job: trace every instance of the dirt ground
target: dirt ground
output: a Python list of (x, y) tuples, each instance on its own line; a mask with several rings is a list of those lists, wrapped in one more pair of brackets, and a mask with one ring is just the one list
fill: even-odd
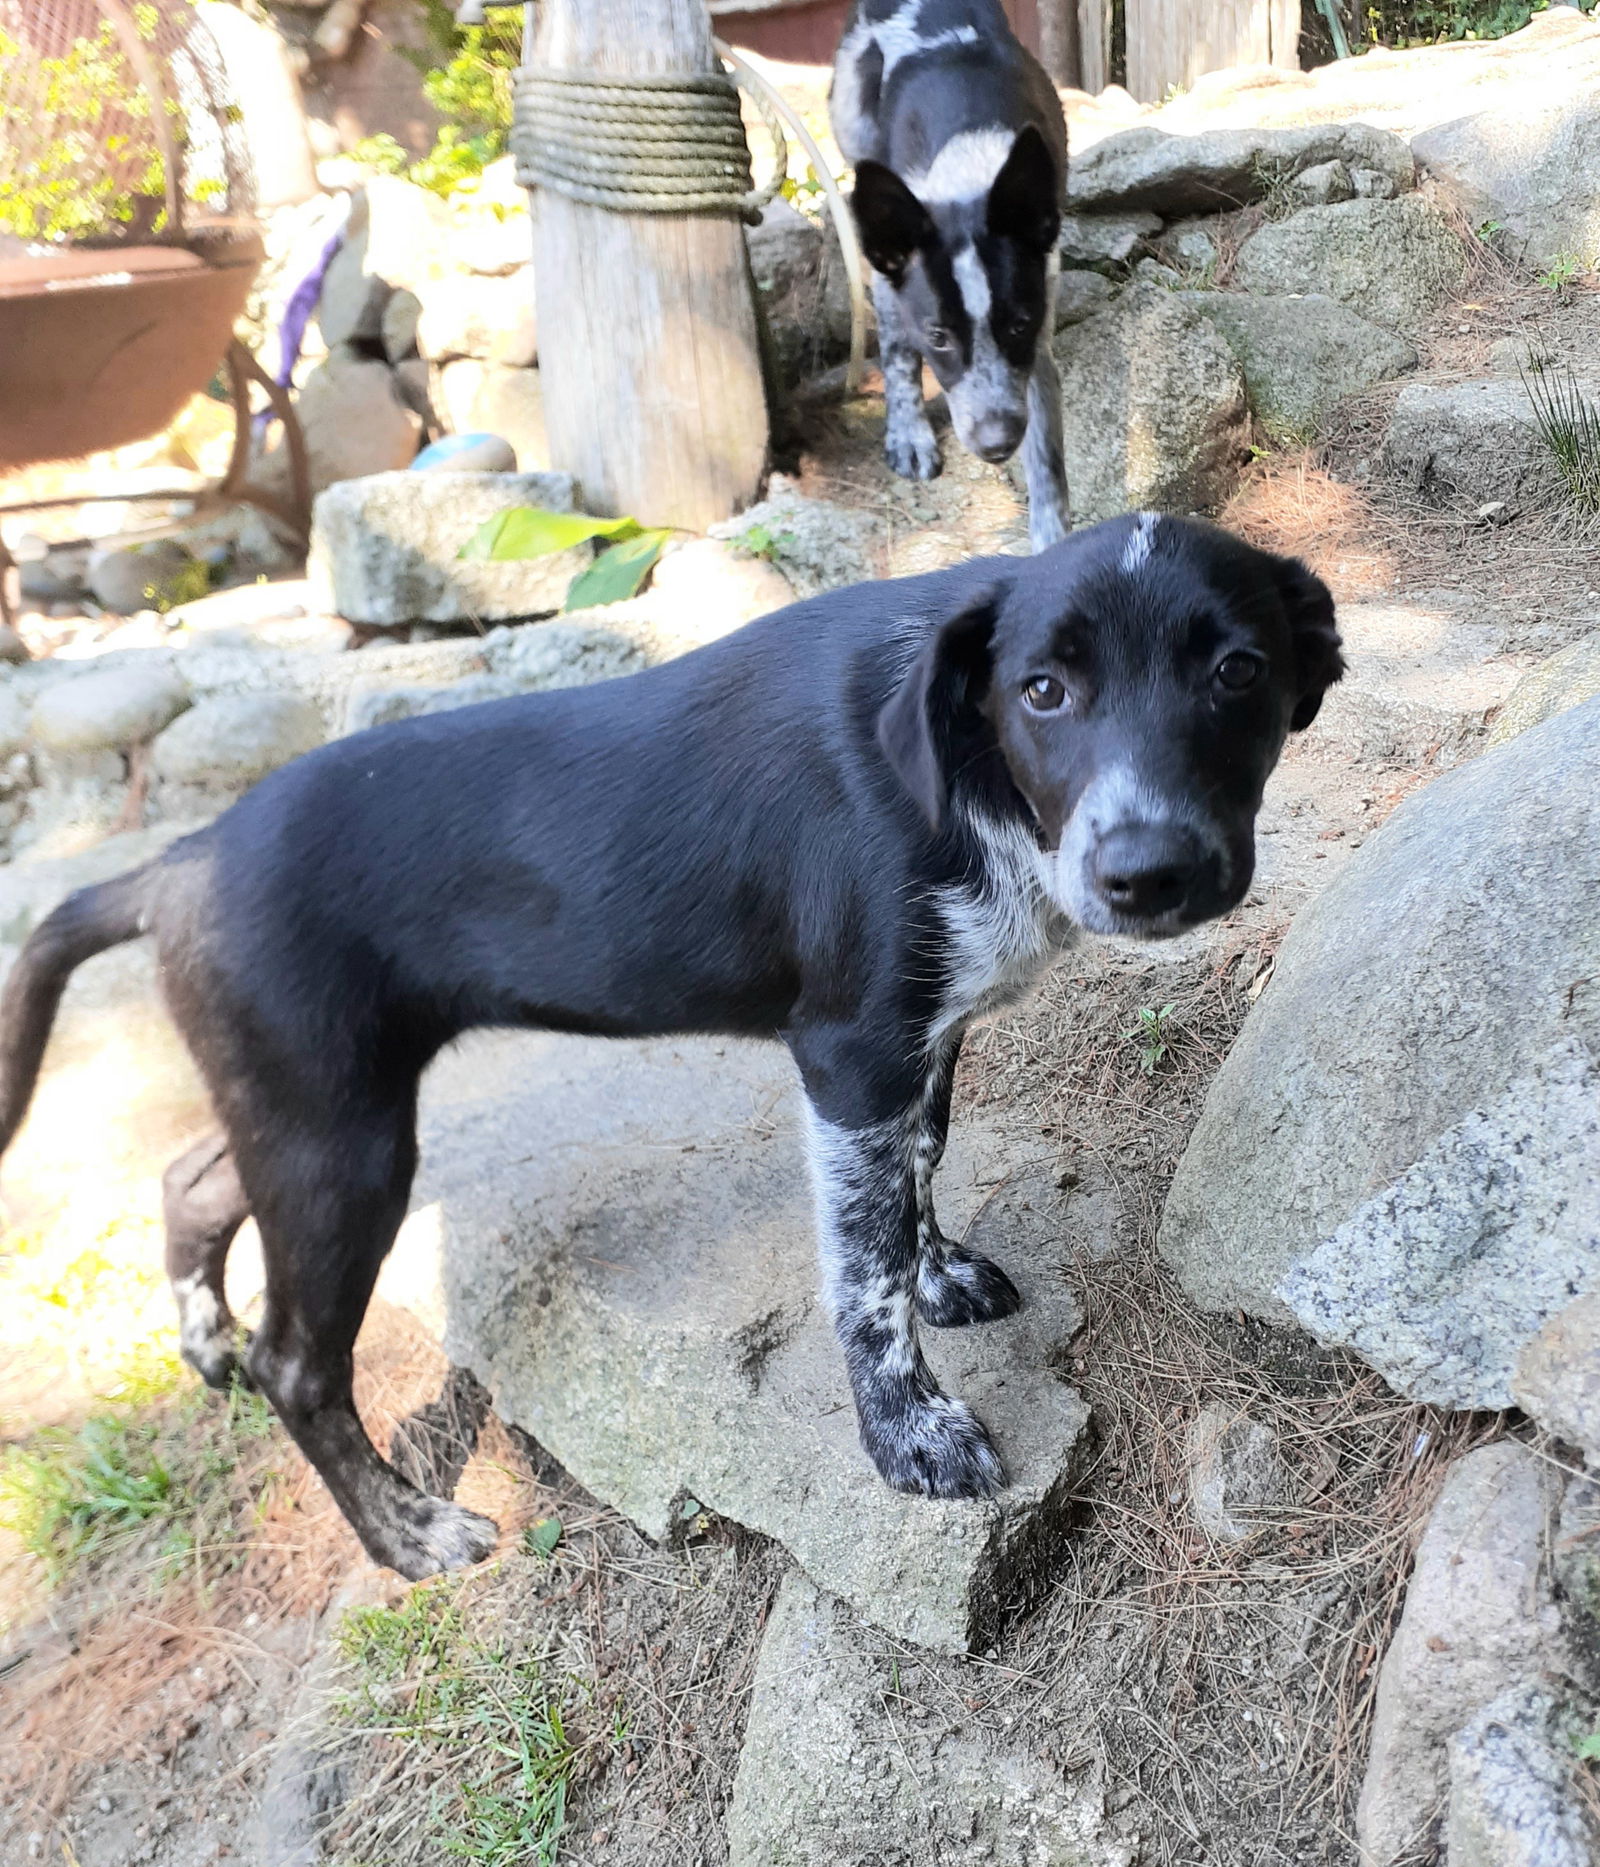
[[(0, 1539), (0, 1863), (183, 1867), (288, 1859), (258, 1813), (312, 1730), (337, 1793), (327, 1858), (353, 1866), (446, 1859), (552, 1860), (537, 1836), (507, 1843), (507, 1795), (532, 1782), (528, 1730), (571, 1867), (716, 1867), (761, 1630), (784, 1566), (780, 1552), (728, 1524), (689, 1522), (680, 1548), (656, 1548), (492, 1423), (466, 1468), (458, 1494), (506, 1527), (501, 1561), (416, 1598), (371, 1571), (304, 1464), (254, 1400), (199, 1395), (170, 1361), (153, 1217), (70, 1248), (10, 1240), (0, 1266), (10, 1357), (0, 1368), (0, 1433), (6, 1446)], [(1442, 1415), (1398, 1400), (1361, 1367), (1263, 1329), (1194, 1313), (1154, 1258), (1153, 1237), (1166, 1187), (1215, 1069), (1262, 989), (1289, 918), (1428, 770), (1360, 767), (1311, 735), (1288, 751), (1263, 819), (1275, 852), (1261, 883), (1229, 923), (1157, 954), (1081, 948), (1048, 978), (1034, 1003), (973, 1038), (963, 1062), (956, 1110), (981, 1103), (1049, 1138), (1092, 1247), (1062, 1265), (1087, 1319), (1063, 1357), (1094, 1410), (1098, 1446), (1060, 1578), (986, 1656), (945, 1662), (883, 1643), (909, 1714), (988, 1727), (1072, 1773), (1090, 1771), (1145, 1835), (1145, 1860), (1166, 1867), (1344, 1867), (1377, 1661), (1397, 1613), (1410, 1554), (1446, 1463), (1470, 1442), (1525, 1426), (1513, 1419)], [(1503, 630), (1509, 651), (1535, 659), (1600, 623), (1594, 540), (1556, 513), (1497, 524), (1405, 505), (1378, 480), (1371, 462), (1389, 390), (1350, 409), (1321, 449), (1262, 457), (1223, 518), (1264, 545), (1305, 554), (1345, 599), (1444, 593)], [(956, 455), (940, 481), (908, 487), (881, 464), (881, 406), (871, 399), (804, 413), (803, 487), (884, 512), (894, 572), (1021, 544), (1021, 505), (1005, 476)], [(1298, 1504), (1244, 1549), (1223, 1549), (1196, 1532), (1185, 1510), (1184, 1426), (1203, 1403), (1271, 1419), (1297, 1477)], [(1556, 295), (1487, 266), (1428, 334), (1423, 366), (1439, 376), (1482, 374), (1494, 339), (1532, 329), (1566, 355), (1600, 339), (1600, 295), (1578, 286)], [(376, 1308), (359, 1349), (362, 1404), (378, 1438), (441, 1387), (443, 1361), (402, 1312)], [(333, 1602), (370, 1616), (326, 1683)], [(383, 1647), (390, 1630), (447, 1626), (403, 1651)], [(1149, 1014), (1162, 1008), (1160, 1054), (1143, 1068)]]

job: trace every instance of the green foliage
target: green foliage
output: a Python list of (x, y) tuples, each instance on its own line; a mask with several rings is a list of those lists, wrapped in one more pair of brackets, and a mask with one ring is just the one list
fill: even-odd
[(728, 541), (738, 555), (774, 560), (781, 550), (794, 542), (793, 534), (786, 532), (773, 533), (767, 526), (754, 522), (741, 533)]
[(502, 562), (523, 561), (570, 549), (590, 541), (607, 541), (610, 546), (570, 584), (564, 607), (569, 612), (631, 598), (641, 588), (671, 535), (669, 530), (643, 528), (631, 517), (608, 519), (515, 506), (485, 521), (457, 554), (462, 560)]
[(1557, 255), (1546, 270), (1537, 275), (1537, 284), (1560, 295), (1588, 269), (1576, 254), (1564, 252)]
[(1353, 39), (1364, 39), (1370, 45), (1406, 47), (1462, 40), (1493, 40), (1523, 29), (1535, 14), (1546, 10), (1549, 0), (1375, 0), (1361, 9)]
[(540, 1519), (524, 1532), (524, 1544), (529, 1552), (547, 1561), (554, 1553), (562, 1538), (564, 1526), (558, 1517)]
[(411, 157), (402, 144), (388, 132), (382, 132), (360, 140), (352, 146), (349, 153), (353, 160), (380, 173), (403, 176), (411, 165)]
[(81, 1565), (110, 1555), (149, 1536), (158, 1578), (182, 1566), (198, 1543), (216, 1541), (214, 1520), (229, 1508), (225, 1481), (237, 1463), (237, 1445), (271, 1431), (271, 1416), (262, 1398), (237, 1389), (220, 1410), (191, 1395), (174, 1411), (170, 1397), (180, 1372), (168, 1361), (130, 1370), (120, 1385), (121, 1403), (94, 1413), (76, 1429), (46, 1429), (7, 1449), (0, 1461), (0, 1526), (13, 1533), (56, 1583)]
[[(155, 134), (153, 102), (140, 86), (108, 20), (93, 35), (82, 35), (60, 56), (44, 57), (0, 30), (0, 69), (6, 81), (0, 96), (0, 230), (29, 241), (85, 240), (125, 231), (139, 235), (158, 234), (166, 228), (166, 166)], [(135, 26), (144, 39), (153, 40), (158, 22), (154, 7), (144, 3), (132, 9)], [(170, 98), (165, 105), (173, 137), (181, 150), (187, 137), (182, 105)], [(221, 186), (214, 182), (190, 191), (198, 199)]]
[(1140, 1046), (1140, 1067), (1146, 1075), (1153, 1075), (1157, 1067), (1171, 1052), (1176, 1037), (1169, 1022), (1176, 1008), (1173, 1002), (1157, 1008), (1141, 1007), (1137, 1013), (1138, 1023), (1122, 1033), (1124, 1040), (1136, 1040)]
[[(421, 72), (424, 95), (445, 120), (430, 153), (408, 167), (403, 150), (396, 165), (389, 150), (375, 151), (386, 173), (405, 173), (410, 180), (445, 197), (472, 181), (508, 149), (512, 118), (514, 75), (521, 49), (520, 11), (492, 11), (485, 26), (459, 29), (445, 0), (419, 0), (428, 45), (423, 50), (402, 49), (402, 54)], [(360, 160), (370, 160), (364, 151), (393, 138), (372, 138), (352, 152)]]
[(1550, 452), (1573, 505), (1584, 515), (1600, 515), (1600, 412), (1581, 388), (1569, 367), (1558, 368), (1545, 358), (1535, 358), (1521, 373), (1543, 441)]
[[(445, 1855), (491, 1867), (553, 1867), (565, 1821), (566, 1794), (576, 1754), (561, 1702), (547, 1688), (538, 1665), (504, 1646), (486, 1644), (472, 1632), (449, 1581), (416, 1587), (397, 1607), (366, 1607), (347, 1612), (335, 1635), (346, 1669), (344, 1688), (334, 1707), (341, 1722), (367, 1740), (390, 1740), (427, 1755), (429, 1772), (451, 1787), (430, 1797), (426, 1817), (430, 1839)], [(613, 1731), (627, 1731), (619, 1713), (613, 1717)]]
[(1577, 1741), (1576, 1754), (1580, 1760), (1588, 1762), (1600, 1762), (1600, 1728)]

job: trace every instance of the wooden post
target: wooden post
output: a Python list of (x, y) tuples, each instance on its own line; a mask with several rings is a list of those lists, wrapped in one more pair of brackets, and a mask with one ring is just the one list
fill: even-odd
[[(768, 426), (753, 293), (741, 222), (736, 217), (614, 213), (541, 188), (532, 191), (540, 373), (552, 466), (576, 476), (584, 509), (602, 515), (630, 514), (645, 523), (702, 531), (753, 501), (768, 459)], [(626, 76), (715, 70), (711, 26), (702, 0), (542, 0), (535, 61), (551, 68)]]

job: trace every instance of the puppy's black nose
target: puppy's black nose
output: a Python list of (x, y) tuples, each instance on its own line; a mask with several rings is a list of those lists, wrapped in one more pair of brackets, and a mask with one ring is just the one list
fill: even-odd
[(983, 416), (974, 425), (972, 436), (972, 451), (986, 461), (997, 463), (1008, 459), (1020, 443), (1026, 426), (1025, 417), (1013, 414), (995, 413)]
[(1119, 914), (1141, 918), (1156, 918), (1177, 911), (1191, 895), (1205, 859), (1196, 839), (1183, 827), (1157, 824), (1132, 824), (1111, 830), (1099, 841), (1090, 864), (1094, 884), (1102, 899)]

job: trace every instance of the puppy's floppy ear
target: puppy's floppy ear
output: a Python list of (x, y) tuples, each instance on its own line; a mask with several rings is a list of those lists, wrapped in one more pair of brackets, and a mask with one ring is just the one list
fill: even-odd
[(934, 224), (926, 209), (896, 173), (884, 165), (866, 159), (857, 165), (851, 204), (866, 256), (873, 268), (894, 280), (903, 272), (914, 252), (934, 238)]
[(1060, 233), (1059, 180), (1055, 161), (1039, 128), (1029, 125), (1017, 135), (1011, 150), (992, 184), (987, 206), (987, 228), (992, 235), (1011, 238), (1046, 254), (1054, 245)]
[(977, 709), (987, 690), (991, 671), (991, 645), (1000, 593), (997, 587), (982, 591), (938, 627), (878, 715), (876, 737), (889, 764), (936, 831), (941, 827), (948, 798), (948, 776), (982, 726)]
[(1318, 714), (1326, 689), (1339, 680), (1345, 671), (1332, 596), (1327, 586), (1297, 559), (1278, 560), (1281, 596), (1290, 622), (1296, 666), (1297, 695), (1290, 720), (1290, 730), (1299, 732), (1309, 727)]

